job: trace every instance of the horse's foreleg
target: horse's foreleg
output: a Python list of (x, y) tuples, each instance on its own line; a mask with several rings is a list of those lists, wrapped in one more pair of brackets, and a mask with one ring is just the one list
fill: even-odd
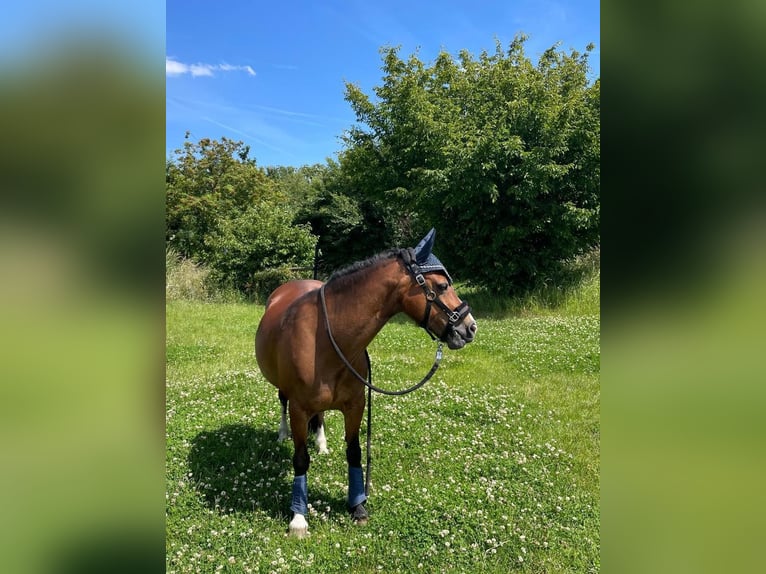
[(308, 419), (301, 409), (290, 403), (290, 421), (295, 451), (293, 456), (294, 478), (292, 492), (292, 502), (290, 507), (294, 514), (289, 526), (289, 533), (299, 538), (306, 536), (308, 532), (308, 525), (305, 517), (308, 511), (307, 471), (310, 465), (310, 458), (306, 443), (307, 439)]
[(368, 519), (368, 514), (364, 506), (367, 497), (364, 491), (364, 478), (361, 463), (361, 450), (359, 440), (359, 430), (364, 408), (364, 399), (362, 394), (362, 403), (344, 412), (347, 448), (346, 453), (348, 465), (348, 507), (356, 524), (365, 524)]
[(287, 421), (287, 410), (288, 400), (286, 396), (279, 390), (279, 398), (281, 405), (281, 420), (279, 428), (278, 442), (282, 442), (288, 439), (290, 435), (289, 429)]

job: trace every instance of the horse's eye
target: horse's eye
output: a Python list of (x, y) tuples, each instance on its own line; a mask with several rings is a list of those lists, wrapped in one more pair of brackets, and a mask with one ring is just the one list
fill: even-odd
[(444, 293), (448, 288), (448, 283), (444, 282), (446, 283), (441, 283), (437, 284), (437, 288), (439, 292)]

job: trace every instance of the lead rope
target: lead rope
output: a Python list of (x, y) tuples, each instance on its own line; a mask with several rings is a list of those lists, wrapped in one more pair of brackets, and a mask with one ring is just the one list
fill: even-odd
[(372, 373), (370, 356), (366, 349), (364, 350), (368, 371), (367, 380), (357, 372), (342, 352), (332, 334), (325, 298), (325, 283), (320, 288), (320, 299), (328, 337), (336, 353), (350, 372), (368, 388), (367, 416), (367, 457), (365, 485), (365, 495), (369, 496), (371, 461), (371, 449), (372, 391), (391, 396), (399, 396), (410, 393), (424, 385), (433, 375), (437, 370), (443, 355), (441, 341), (437, 347), (434, 364), (423, 379), (411, 387), (400, 391), (391, 391), (376, 387), (372, 382)]
[[(372, 402), (372, 387), (368, 386), (367, 419), (367, 429), (366, 454), (367, 458), (366, 465), (365, 488), (365, 496), (369, 497), (370, 484), (371, 480), (371, 463), (372, 459), (371, 454), (371, 442)], [(370, 356), (365, 349), (365, 355), (368, 368), (368, 378), (371, 385), (372, 383), (372, 376)]]
[[(434, 363), (429, 371), (421, 381), (406, 389), (398, 391), (391, 391), (380, 388), (372, 384), (371, 377), (371, 370), (368, 368), (369, 381), (360, 375), (347, 359), (339, 347), (332, 334), (329, 318), (326, 305), (325, 292), (325, 283), (320, 288), (320, 300), (324, 317), (326, 330), (330, 341), (336, 353), (350, 372), (369, 389), (382, 394), (392, 396), (399, 396), (407, 394), (418, 389), (428, 381), (438, 369), (443, 354), (442, 350), (443, 344), (439, 342), (435, 356)], [(365, 353), (367, 357), (369, 368), (369, 356), (365, 348)]]

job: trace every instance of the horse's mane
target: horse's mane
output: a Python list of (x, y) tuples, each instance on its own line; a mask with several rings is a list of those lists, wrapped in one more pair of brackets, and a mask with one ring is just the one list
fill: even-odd
[(382, 261), (394, 258), (400, 253), (401, 249), (391, 249), (373, 256), (364, 260), (356, 262), (346, 267), (336, 271), (331, 275), (327, 282), (328, 288), (331, 284), (335, 288), (342, 288), (350, 286), (358, 282), (364, 276), (363, 271), (371, 268)]

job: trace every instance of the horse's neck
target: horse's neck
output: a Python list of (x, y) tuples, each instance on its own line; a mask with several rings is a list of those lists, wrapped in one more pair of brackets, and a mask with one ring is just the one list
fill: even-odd
[(330, 289), (329, 315), (334, 336), (342, 348), (360, 352), (366, 348), (389, 319), (401, 310), (401, 302), (398, 292), (398, 283), (395, 277), (387, 276), (382, 279), (374, 273), (347, 291)]

